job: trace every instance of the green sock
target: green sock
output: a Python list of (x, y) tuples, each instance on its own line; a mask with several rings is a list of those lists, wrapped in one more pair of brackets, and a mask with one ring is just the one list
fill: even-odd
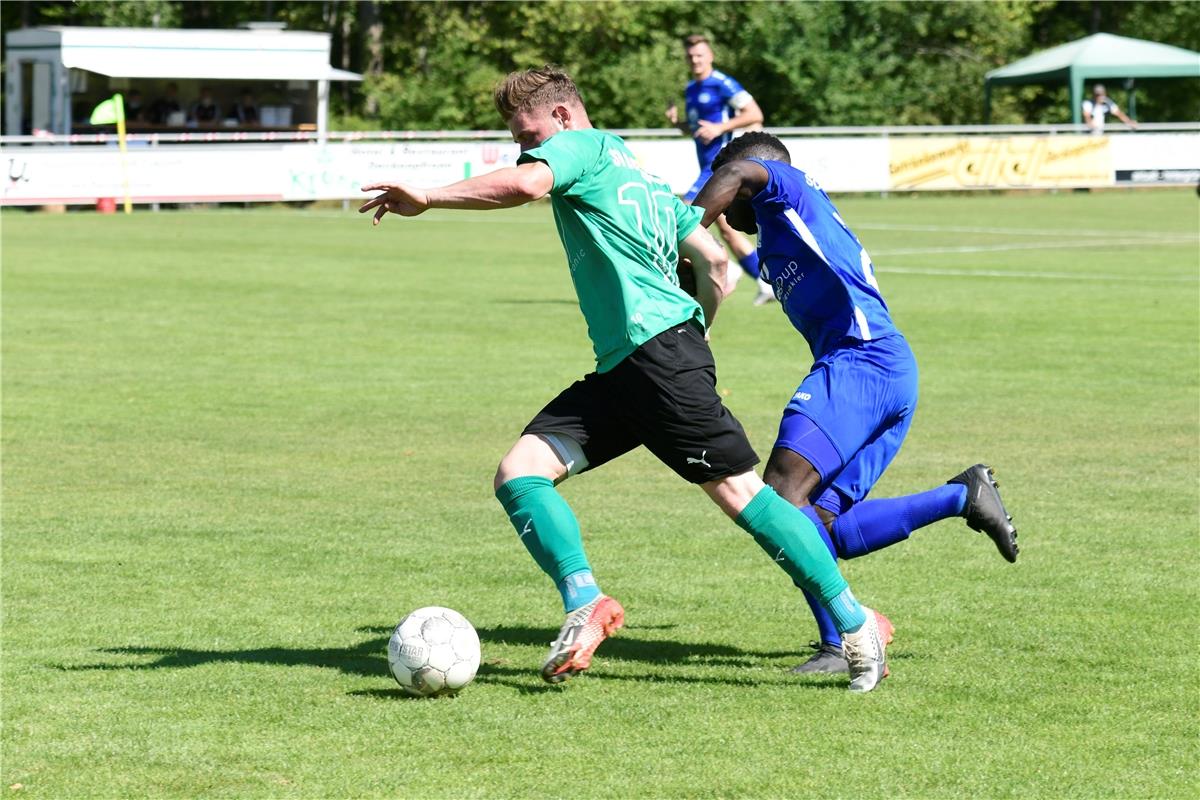
[(848, 585), (811, 520), (798, 509), (782, 498), (769, 486), (765, 486), (746, 506), (736, 520), (737, 524), (752, 535), (756, 542), (783, 568), (796, 584), (812, 593), (830, 613), (839, 631), (855, 630), (864, 623), (865, 614), (848, 589)]
[(556, 490), (551, 480), (536, 476), (510, 479), (496, 491), (496, 497), (502, 504), (521, 540), (539, 566), (558, 585), (567, 575), (591, 569), (584, 551), (578, 522), (570, 507)]

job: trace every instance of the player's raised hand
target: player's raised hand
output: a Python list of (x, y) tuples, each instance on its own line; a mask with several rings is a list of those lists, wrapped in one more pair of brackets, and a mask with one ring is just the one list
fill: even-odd
[(382, 191), (383, 193), (366, 202), (358, 210), (362, 213), (375, 209), (372, 225), (377, 225), (388, 212), (408, 217), (417, 216), (429, 208), (429, 201), (426, 191), (398, 183), (376, 183), (363, 186), (362, 191)]

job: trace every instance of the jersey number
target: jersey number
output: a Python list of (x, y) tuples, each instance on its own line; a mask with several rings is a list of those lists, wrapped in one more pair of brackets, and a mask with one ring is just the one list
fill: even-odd
[(632, 208), (636, 219), (636, 229), (654, 259), (655, 265), (673, 284), (678, 285), (676, 267), (678, 260), (677, 223), (672, 210), (673, 195), (664, 191), (653, 191), (645, 183), (632, 182), (622, 185), (617, 191), (618, 204)]

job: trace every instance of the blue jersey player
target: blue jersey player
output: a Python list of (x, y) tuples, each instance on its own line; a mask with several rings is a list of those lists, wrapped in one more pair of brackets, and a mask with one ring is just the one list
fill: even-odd
[[(555, 486), (575, 474), (597, 468), (643, 445), (685, 479), (695, 483), (796, 581), (814, 590), (838, 621), (850, 667), (850, 691), (870, 692), (887, 673), (885, 646), (876, 613), (858, 604), (811, 520), (766, 485), (752, 468), (758, 461), (740, 424), (721, 403), (705, 331), (719, 304), (727, 259), (725, 251), (700, 225), (701, 209), (685, 207), (660, 181), (642, 170), (620, 137), (594, 128), (573, 79), (558, 68), (550, 66), (511, 73), (494, 91), (495, 105), (521, 149), (518, 165), (431, 190), (393, 181), (363, 187), (383, 192), (360, 207), (378, 222), (388, 213), (415, 217), (430, 208), (488, 209), (514, 207), (548, 195), (596, 356), (596, 369), (561, 392), (534, 417), (500, 463), (492, 486), (522, 544), (558, 589), (567, 616), (542, 667), (543, 680), (557, 684), (589, 668), (594, 650), (624, 623), (624, 608), (599, 589), (583, 546), (578, 520)], [(699, 266), (698, 303), (680, 289), (675, 268), (681, 256)], [(662, 196), (670, 204), (654, 213)]]
[[(916, 362), (906, 340), (894, 324), (879, 289), (868, 254), (815, 179), (791, 165), (787, 148), (775, 136), (755, 131), (732, 141), (714, 161), (714, 174), (694, 201), (705, 210), (704, 225), (723, 212), (735, 229), (757, 234), (761, 267), (787, 317), (808, 343), (815, 363), (784, 409), (777, 439), (763, 475), (768, 484), (810, 517), (836, 557), (852, 559), (900, 542), (917, 529), (941, 519), (961, 515), (972, 529), (987, 533), (1007, 561), (1017, 560), (1016, 531), (1002, 503), (990, 468), (979, 463), (939, 487), (914, 495), (882, 499), (865, 499), (899, 449), (910, 426), (918, 398)], [(810, 600), (822, 639), (816, 653), (796, 672), (845, 672), (841, 642), (827, 615)]]
[[(708, 39), (700, 34), (684, 38), (685, 56), (692, 78), (685, 88), (685, 105), (686, 119), (680, 120), (677, 107), (673, 104), (666, 111), (668, 120), (694, 139), (700, 170), (699, 176), (684, 196), (685, 202), (691, 202), (711, 175), (711, 163), (724, 146), (732, 140), (735, 130), (762, 126), (763, 113), (755, 100), (736, 79), (714, 68), (714, 54)], [(722, 238), (733, 252), (744, 272), (759, 279), (758, 257), (754, 245), (730, 226), (722, 215), (715, 220)], [(767, 283), (759, 281), (759, 291), (754, 300), (755, 305), (762, 305), (775, 299)], [(742, 272), (734, 271), (728, 277), (726, 292), (731, 292)]]

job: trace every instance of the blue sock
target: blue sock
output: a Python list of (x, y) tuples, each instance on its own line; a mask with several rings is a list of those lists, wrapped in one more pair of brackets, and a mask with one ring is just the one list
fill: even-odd
[(825, 644), (841, 647), (841, 637), (831, 616), (813, 595), (806, 590), (802, 591), (817, 624), (820, 641)]
[(759, 257), (757, 251), (753, 251), (747, 255), (739, 258), (739, 263), (744, 271), (751, 276), (757, 279), (760, 275)]
[[(817, 624), (820, 642), (837, 647), (841, 647), (841, 638), (833, 619), (816, 597), (806, 590), (802, 591)], [(815, 526), (832, 555), (837, 556), (833, 543), (822, 521), (812, 506), (806, 506), (799, 509), (813, 521)]]
[(590, 602), (601, 594), (591, 571), (586, 569), (567, 576), (556, 585), (562, 596), (565, 613), (569, 613), (585, 605)]
[(907, 539), (911, 532), (939, 520), (962, 514), (966, 501), (966, 487), (960, 484), (947, 484), (925, 492), (906, 496), (866, 501), (855, 505), (836, 518), (833, 528), (833, 536), (837, 555), (846, 559), (862, 556)]

